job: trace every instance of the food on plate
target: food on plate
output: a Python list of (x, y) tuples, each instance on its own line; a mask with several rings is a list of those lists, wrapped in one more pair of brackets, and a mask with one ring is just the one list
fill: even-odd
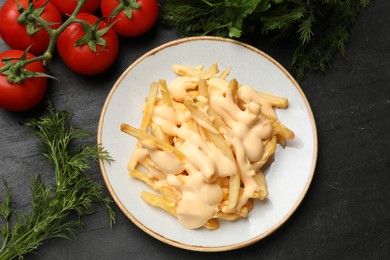
[(221, 72), (216, 63), (206, 69), (202, 66), (173, 65), (173, 69), (178, 76), (168, 86), (165, 80), (151, 83), (149, 95), (146, 99), (143, 118), (140, 127), (136, 128), (125, 123), (121, 124), (121, 131), (136, 137), (138, 141), (128, 165), (129, 174), (150, 186), (156, 193), (142, 191), (141, 198), (146, 202), (175, 216), (184, 227), (191, 229), (203, 227), (210, 229), (219, 229), (219, 219), (232, 221), (247, 216), (251, 210), (255, 199), (263, 200), (267, 198), (268, 192), (264, 170), (275, 152), (278, 142), (284, 148), (287, 139), (294, 139), (294, 133), (279, 121), (274, 108), (288, 108), (288, 99), (268, 93), (256, 91), (252, 87), (239, 84), (236, 79), (226, 80), (230, 73), (231, 67)]

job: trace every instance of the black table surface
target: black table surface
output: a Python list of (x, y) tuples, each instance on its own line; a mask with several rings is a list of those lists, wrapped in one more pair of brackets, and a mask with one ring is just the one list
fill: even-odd
[[(351, 33), (346, 55), (336, 57), (330, 70), (325, 73), (309, 72), (300, 84), (312, 108), (317, 125), (319, 150), (317, 165), (312, 183), (304, 200), (292, 217), (276, 231), (264, 239), (245, 248), (219, 253), (203, 253), (183, 250), (165, 244), (149, 236), (128, 220), (114, 203), (114, 209), (117, 214), (117, 222), (110, 230), (106, 209), (98, 204), (96, 213), (84, 218), (85, 226), (73, 240), (53, 239), (45, 241), (35, 254), (26, 255), (26, 259), (194, 259), (202, 258), (219, 259), (326, 259), (334, 258), (357, 259), (389, 259), (390, 253), (390, 58), (390, 2), (386, 0), (376, 0), (359, 16)], [(57, 109), (66, 109), (73, 114), (72, 123), (90, 132), (89, 142), (95, 142), (100, 113), (106, 97), (116, 80), (129, 65), (144, 53), (162, 44), (179, 38), (176, 32), (158, 25), (144, 35), (133, 39), (121, 39), (120, 56), (110, 69), (98, 76), (80, 76), (67, 69), (57, 55), (49, 66), (49, 72), (59, 80), (50, 80), (48, 95)], [(31, 211), (30, 179), (35, 173), (40, 172), (44, 181), (50, 182), (52, 178), (52, 169), (39, 153), (36, 139), (27, 136), (27, 130), (21, 125), (26, 119), (44, 114), (44, 108), (40, 106), (28, 112), (14, 113), (0, 110), (0, 177), (6, 179), (13, 193), (13, 206), (25, 212)], [(293, 49), (288, 43), (275, 44), (266, 39), (247, 42), (269, 54), (288, 69)], [(104, 186), (104, 195), (108, 195), (97, 163), (91, 170), (94, 179)], [(0, 52), (9, 48), (0, 40)], [(0, 194), (5, 190), (1, 185)], [(6, 1), (0, 0), (0, 6)]]

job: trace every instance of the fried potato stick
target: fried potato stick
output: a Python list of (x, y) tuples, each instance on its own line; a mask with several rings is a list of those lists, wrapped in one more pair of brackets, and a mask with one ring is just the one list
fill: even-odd
[(130, 135), (138, 139), (140, 143), (147, 147), (150, 147), (163, 150), (167, 152), (171, 153), (177, 157), (183, 164), (185, 160), (185, 155), (176, 148), (170, 144), (162, 141), (147, 132), (135, 128), (125, 123), (121, 123), (121, 131)]

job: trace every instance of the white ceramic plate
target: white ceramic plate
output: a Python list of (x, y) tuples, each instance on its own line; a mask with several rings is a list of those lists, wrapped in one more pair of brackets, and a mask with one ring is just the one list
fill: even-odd
[[(283, 224), (297, 208), (307, 192), (313, 176), (317, 157), (317, 137), (315, 123), (311, 109), (301, 89), (290, 74), (279, 64), (268, 55), (253, 47), (236, 41), (214, 37), (195, 37), (182, 39), (167, 43), (150, 51), (131, 64), (116, 82), (109, 94), (104, 105), (99, 123), (98, 140), (108, 151), (115, 160), (111, 164), (100, 162), (103, 178), (114, 200), (126, 216), (136, 225), (150, 235), (168, 244), (181, 248), (198, 251), (224, 251), (240, 248), (256, 242), (270, 234)], [(296, 138), (283, 149), (278, 146), (274, 162), (266, 172), (266, 177), (269, 190), (269, 199), (264, 202), (257, 202), (247, 218), (232, 222), (222, 222), (218, 230), (211, 231), (206, 229), (190, 230), (183, 228), (175, 218), (162, 211), (143, 202), (140, 195), (143, 190), (149, 190), (146, 185), (128, 176), (127, 164), (136, 143), (135, 138), (121, 132), (120, 127), (121, 123), (128, 123), (134, 126), (140, 125), (145, 98), (148, 94), (150, 83), (165, 78), (168, 83), (176, 77), (171, 68), (174, 63), (196, 66), (202, 64), (207, 67), (216, 62), (221, 70), (233, 66), (229, 79), (235, 77), (239, 82), (289, 99), (289, 108), (277, 110), (279, 120), (295, 132)]]

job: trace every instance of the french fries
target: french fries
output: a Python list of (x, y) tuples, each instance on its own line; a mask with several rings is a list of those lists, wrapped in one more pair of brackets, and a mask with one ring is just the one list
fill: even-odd
[(143, 119), (138, 129), (125, 123), (121, 124), (121, 131), (137, 138), (138, 142), (129, 161), (128, 168), (130, 176), (143, 182), (160, 195), (144, 191), (140, 197), (147, 203), (163, 210), (176, 217), (184, 227), (193, 229), (203, 227), (213, 230), (218, 229), (220, 220), (231, 221), (247, 217), (251, 210), (255, 199), (264, 200), (269, 194), (263, 169), (270, 163), (279, 143), (283, 148), (286, 144), (286, 139), (293, 139), (295, 134), (278, 120), (274, 108), (287, 109), (289, 99), (264, 92), (259, 92), (247, 86), (241, 86), (236, 79), (226, 80), (231, 71), (230, 67), (220, 73), (218, 65), (214, 64), (205, 70), (203, 65), (197, 67), (174, 65), (173, 69), (179, 76), (168, 85), (164, 79), (151, 83), (149, 95), (146, 99)]

